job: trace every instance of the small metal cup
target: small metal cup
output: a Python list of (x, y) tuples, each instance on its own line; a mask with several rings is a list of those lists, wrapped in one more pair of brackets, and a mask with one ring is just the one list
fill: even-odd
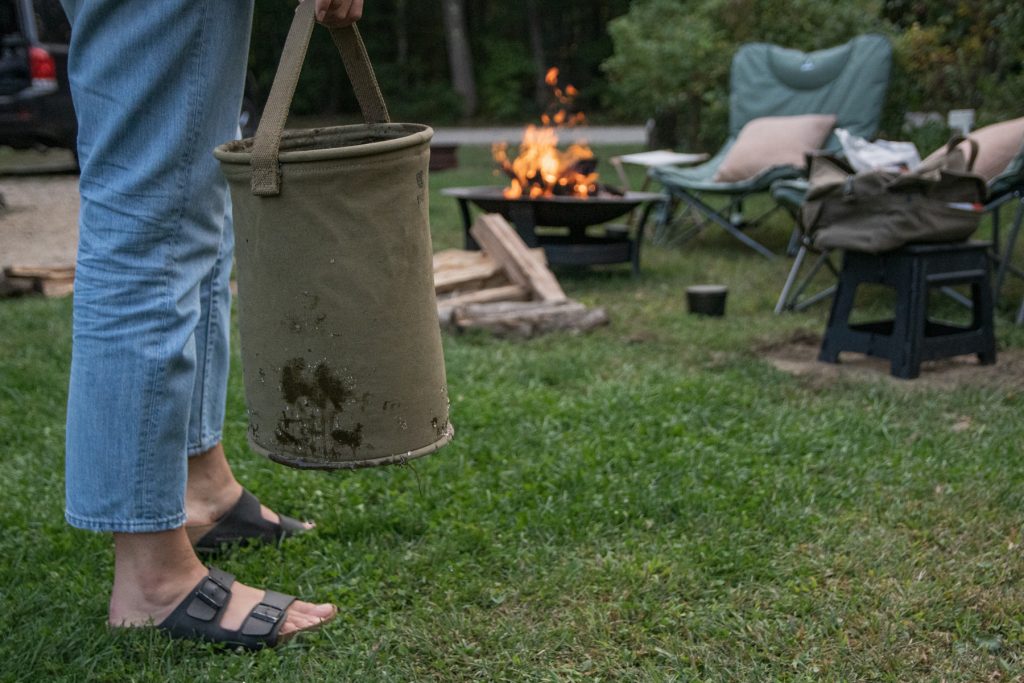
[(719, 317), (724, 316), (728, 290), (728, 286), (707, 284), (687, 287), (686, 292), (688, 309), (691, 314)]

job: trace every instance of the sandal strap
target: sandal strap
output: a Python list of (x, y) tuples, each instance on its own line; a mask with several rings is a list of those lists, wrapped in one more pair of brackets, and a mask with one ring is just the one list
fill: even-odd
[(279, 513), (279, 524), (265, 519), (262, 515), (261, 504), (258, 498), (246, 489), (243, 489), (242, 495), (232, 508), (205, 534), (195, 544), (196, 549), (205, 552), (213, 552), (219, 549), (221, 545), (249, 541), (258, 541), (268, 543), (275, 543), (286, 537), (305, 531), (304, 525), (297, 520)]
[(231, 595), (231, 587), (235, 580), (233, 575), (215, 568), (211, 567), (208, 574), (193, 590), (185, 611), (186, 616), (206, 622), (210, 622), (217, 618), (221, 611), (227, 604)]
[(240, 630), (241, 635), (262, 638), (273, 636), (275, 643), (277, 632), (282, 624), (287, 609), (295, 601), (295, 597), (267, 589), (263, 600), (251, 610)]
[(295, 597), (274, 591), (268, 590), (260, 601), (249, 613), (238, 631), (221, 628), (220, 621), (231, 598), (231, 589), (236, 577), (211, 566), (208, 575), (201, 580), (192, 591), (157, 628), (176, 638), (197, 639), (230, 646), (239, 646), (252, 650), (275, 646), (287, 608), (295, 601)]

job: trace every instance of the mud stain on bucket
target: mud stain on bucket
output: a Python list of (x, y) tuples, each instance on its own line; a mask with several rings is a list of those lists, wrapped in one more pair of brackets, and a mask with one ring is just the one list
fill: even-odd
[(331, 460), (344, 458), (337, 450), (340, 446), (355, 456), (356, 450), (365, 445), (362, 422), (352, 427), (338, 422), (347, 406), (368, 402), (369, 396), (355, 397), (355, 379), (338, 374), (325, 361), (310, 366), (303, 358), (293, 358), (282, 367), (280, 377), (281, 397), (287, 405), (279, 417), (274, 434), (277, 443), (283, 446), (295, 447)]
[(350, 447), (353, 451), (362, 445), (362, 433), (363, 425), (358, 422), (354, 430), (346, 430), (336, 429), (331, 432), (332, 439), (338, 444)]
[(352, 391), (346, 388), (344, 380), (335, 374), (326, 363), (321, 362), (315, 366), (311, 377), (306, 375), (306, 362), (301, 358), (294, 358), (282, 368), (281, 380), (282, 396), (287, 403), (294, 404), (303, 398), (322, 410), (330, 402), (336, 410), (343, 410), (344, 405), (352, 396)]

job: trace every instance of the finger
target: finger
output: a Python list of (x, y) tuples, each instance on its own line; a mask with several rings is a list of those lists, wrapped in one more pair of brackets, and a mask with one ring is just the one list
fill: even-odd
[(315, 13), (316, 21), (323, 22), (332, 3), (332, 0), (315, 0)]
[(328, 26), (337, 27), (342, 27), (351, 25), (362, 16), (363, 0), (333, 0), (331, 8), (327, 13), (326, 17), (321, 22)]

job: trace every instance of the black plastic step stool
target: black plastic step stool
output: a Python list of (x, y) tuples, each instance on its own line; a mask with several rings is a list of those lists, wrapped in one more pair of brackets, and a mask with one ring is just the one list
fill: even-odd
[[(840, 351), (851, 351), (891, 360), (892, 376), (908, 379), (918, 377), (921, 362), (965, 354), (977, 354), (982, 365), (995, 364), (996, 354), (989, 262), (989, 242), (963, 242), (909, 245), (893, 251), (877, 254), (846, 251), (828, 323), (819, 356), (820, 361), (838, 364)], [(968, 328), (928, 319), (928, 293), (930, 288), (969, 284), (971, 288), (972, 322)], [(894, 319), (851, 325), (849, 321), (858, 285), (872, 283), (894, 287), (896, 294)]]

